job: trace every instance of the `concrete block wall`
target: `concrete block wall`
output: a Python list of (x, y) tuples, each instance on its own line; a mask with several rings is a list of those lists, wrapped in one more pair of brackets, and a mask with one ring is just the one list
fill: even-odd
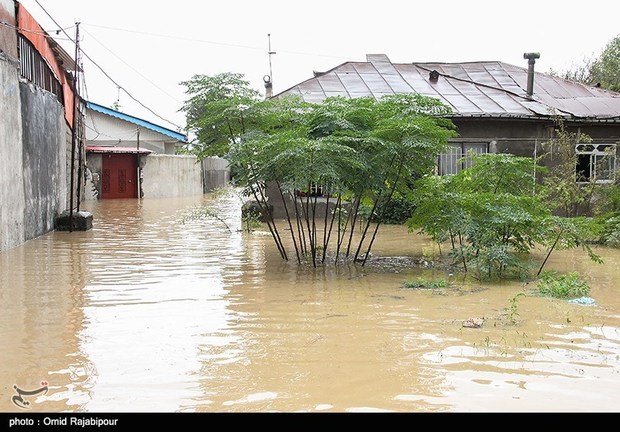
[(152, 154), (142, 158), (143, 164), (142, 174), (143, 176), (142, 189), (144, 194), (143, 198), (154, 198), (177, 197), (199, 195), (203, 195), (202, 170), (201, 165), (194, 156), (167, 155), (159, 154), (156, 155)]

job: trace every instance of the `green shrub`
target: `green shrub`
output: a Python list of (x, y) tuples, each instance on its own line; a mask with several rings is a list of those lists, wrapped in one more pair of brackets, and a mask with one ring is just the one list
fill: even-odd
[(576, 298), (590, 295), (590, 287), (587, 282), (581, 280), (578, 272), (573, 272), (561, 275), (554, 271), (548, 271), (541, 274), (538, 284), (538, 291), (541, 295), (556, 298)]
[(598, 236), (594, 241), (595, 243), (610, 247), (620, 247), (620, 215), (616, 213), (600, 216), (596, 220), (600, 228), (600, 232)]
[(424, 288), (431, 289), (448, 288), (448, 283), (444, 278), (432, 280), (428, 280), (422, 277), (420, 277), (415, 280), (410, 281), (406, 281), (403, 286), (410, 289), (417, 289)]

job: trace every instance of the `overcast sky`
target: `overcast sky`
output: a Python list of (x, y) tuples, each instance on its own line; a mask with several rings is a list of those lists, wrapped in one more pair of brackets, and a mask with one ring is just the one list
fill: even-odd
[[(264, 93), (263, 76), (269, 73), (268, 34), (271, 34), (274, 92), (278, 93), (311, 77), (314, 71), (329, 70), (346, 61), (364, 61), (366, 53), (385, 53), (394, 62), (458, 62), (496, 60), (527, 67), (523, 52), (540, 52), (541, 56), (536, 65), (537, 72), (566, 70), (582, 62), (584, 58), (598, 55), (607, 43), (620, 33), (620, 2), (607, 0), (576, 2), (568, 0), (523, 0), (511, 2), (484, 0), (403, 1), (391, 0), (376, 1), (328, 0), (299, 1), (251, 0), (206, 1), (192, 0), (37, 0), (45, 9), (73, 38), (76, 22), (80, 22), (82, 49), (114, 80), (161, 118), (157, 117), (134, 101), (124, 91), (120, 92), (121, 110), (173, 129), (163, 118), (179, 126), (185, 126), (184, 116), (179, 110), (186, 96), (180, 82), (198, 74), (211, 75), (224, 72), (242, 73), (254, 88)], [(83, 58), (88, 100), (110, 107), (118, 97), (118, 87), (102, 74), (88, 59)], [(35, 0), (20, 0), (24, 7), (73, 55), (74, 48), (63, 33), (56, 35), (57, 27)]]

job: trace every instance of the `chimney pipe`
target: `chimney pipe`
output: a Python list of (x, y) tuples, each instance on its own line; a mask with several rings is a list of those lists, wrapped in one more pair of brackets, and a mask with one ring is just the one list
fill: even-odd
[(265, 86), (266, 91), (265, 94), (265, 99), (270, 99), (273, 95), (273, 86), (271, 78), (271, 76), (267, 75), (266, 74), (263, 78)]
[(540, 53), (524, 53), (524, 59), (528, 59), (528, 70), (527, 87), (526, 94), (528, 98), (532, 98), (534, 91), (534, 67), (536, 59), (540, 59)]

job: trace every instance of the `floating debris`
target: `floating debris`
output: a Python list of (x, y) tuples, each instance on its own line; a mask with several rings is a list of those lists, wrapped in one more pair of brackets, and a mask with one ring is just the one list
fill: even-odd
[(472, 328), (479, 328), (483, 326), (484, 322), (484, 318), (470, 318), (466, 320), (465, 320), (462, 325), (463, 327)]
[(570, 303), (575, 304), (584, 305), (588, 306), (597, 304), (596, 303), (596, 302), (593, 298), (589, 297), (582, 297), (574, 299), (567, 301)]

